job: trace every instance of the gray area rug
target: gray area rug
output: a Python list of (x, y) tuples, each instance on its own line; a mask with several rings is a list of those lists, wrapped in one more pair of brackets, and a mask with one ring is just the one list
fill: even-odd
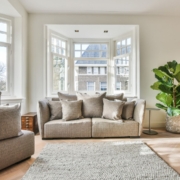
[(180, 180), (180, 175), (176, 172), (169, 166), (157, 155), (145, 144), (142, 142), (114, 142), (109, 142), (70, 143), (47, 144), (46, 146), (42, 151), (39, 156), (32, 165), (28, 171), (22, 179), (25, 180)]

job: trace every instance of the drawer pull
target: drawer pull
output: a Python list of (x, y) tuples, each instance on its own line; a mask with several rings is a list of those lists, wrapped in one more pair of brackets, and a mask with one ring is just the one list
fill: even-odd
[(26, 117), (26, 120), (30, 118), (28, 117)]

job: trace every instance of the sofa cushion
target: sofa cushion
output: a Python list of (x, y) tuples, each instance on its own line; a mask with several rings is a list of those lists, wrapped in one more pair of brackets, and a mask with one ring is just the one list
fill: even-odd
[(73, 120), (77, 119), (82, 118), (82, 100), (76, 101), (66, 101), (62, 100), (61, 102), (62, 106), (62, 112), (63, 116), (62, 118), (67, 121), (69, 120)]
[(105, 119), (107, 119), (116, 120), (121, 119), (122, 110), (123, 108), (124, 102), (121, 102), (111, 101), (104, 98), (103, 101), (103, 113), (102, 117)]
[(44, 138), (87, 138), (91, 137), (92, 126), (92, 122), (90, 118), (84, 118), (86, 119), (73, 120), (69, 121), (59, 120), (50, 121), (46, 123), (45, 122), (44, 129)]
[(50, 110), (51, 115), (50, 120), (62, 119), (62, 105), (60, 101), (49, 101), (48, 103)]
[(79, 101), (79, 99), (83, 100), (83, 102), (82, 113), (83, 117), (87, 118), (96, 117), (102, 117), (103, 107), (103, 98), (104, 98), (106, 93), (100, 94), (96, 97), (92, 97), (89, 95), (87, 96), (86, 94), (85, 96), (79, 93), (77, 95)]
[(106, 99), (114, 101), (115, 99), (122, 100), (123, 100), (124, 93), (123, 95), (123, 93), (119, 93), (119, 94), (110, 95), (106, 95), (105, 99), (106, 97)]
[(121, 137), (134, 136), (139, 136), (139, 124), (137, 121), (131, 120), (127, 120), (123, 122), (122, 120), (118, 120), (114, 121), (115, 120), (110, 120), (99, 118), (92, 118), (92, 137), (118, 137), (123, 136)]
[[(135, 101), (128, 101), (130, 102), (125, 102), (125, 105), (124, 103), (122, 114), (122, 118), (126, 120), (131, 119), (133, 119), (133, 114), (135, 106)], [(122, 102), (124, 101), (118, 100), (117, 99), (114, 101), (118, 102)]]
[(75, 95), (63, 94), (65, 93), (58, 92), (59, 101), (60, 100), (65, 100), (72, 101), (76, 101), (77, 100), (77, 96)]
[(8, 106), (0, 106), (0, 140), (14, 137), (22, 135), (21, 128), (21, 108), (20, 104), (16, 104), (18, 105)]

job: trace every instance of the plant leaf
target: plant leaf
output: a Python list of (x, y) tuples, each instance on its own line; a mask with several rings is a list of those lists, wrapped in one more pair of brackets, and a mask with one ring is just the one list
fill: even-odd
[(174, 76), (179, 83), (180, 81), (180, 70), (178, 73), (174, 75)]
[(171, 77), (173, 77), (173, 76), (169, 71), (167, 66), (160, 66), (158, 69), (164, 72)]
[(168, 86), (164, 84), (160, 84), (159, 86), (159, 90), (160, 90), (165, 93), (172, 94), (173, 94), (173, 88)]
[(172, 81), (171, 80), (172, 78), (164, 72), (160, 70), (157, 69), (153, 69), (154, 74), (155, 72), (155, 77), (162, 82), (168, 83)]
[(156, 103), (156, 107), (157, 107), (166, 111), (167, 111), (167, 107), (166, 107), (163, 105), (159, 103)]
[(163, 84), (162, 83), (158, 81), (156, 82), (152, 85), (150, 87), (154, 90), (159, 90), (159, 85)]
[(167, 110), (167, 114), (170, 116), (176, 116), (180, 115), (180, 109), (171, 107), (168, 107)]
[(167, 62), (170, 72), (174, 73), (176, 69), (177, 62), (174, 60), (171, 62)]
[(171, 105), (173, 100), (172, 95), (161, 92), (158, 94), (157, 93), (156, 99), (158, 100), (168, 107), (172, 106)]

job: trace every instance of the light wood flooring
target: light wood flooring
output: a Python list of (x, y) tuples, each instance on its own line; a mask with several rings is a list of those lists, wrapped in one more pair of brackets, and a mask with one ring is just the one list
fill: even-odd
[(35, 160), (38, 156), (44, 146), (48, 143), (53, 143), (70, 142), (74, 143), (75, 142), (82, 142), (113, 141), (118, 141), (116, 140), (123, 141), (132, 141), (141, 140), (146, 143), (162, 158), (173, 168), (180, 174), (180, 134), (177, 134), (169, 133), (164, 130), (156, 130), (158, 133), (158, 135), (148, 135), (142, 134), (141, 138), (118, 138), (90, 139), (71, 139), (45, 140), (41, 140), (40, 135), (36, 135), (35, 138), (35, 153), (31, 158), (16, 164), (5, 169), (1, 171), (0, 172), (0, 180), (20, 180), (29, 168), (30, 166)]

